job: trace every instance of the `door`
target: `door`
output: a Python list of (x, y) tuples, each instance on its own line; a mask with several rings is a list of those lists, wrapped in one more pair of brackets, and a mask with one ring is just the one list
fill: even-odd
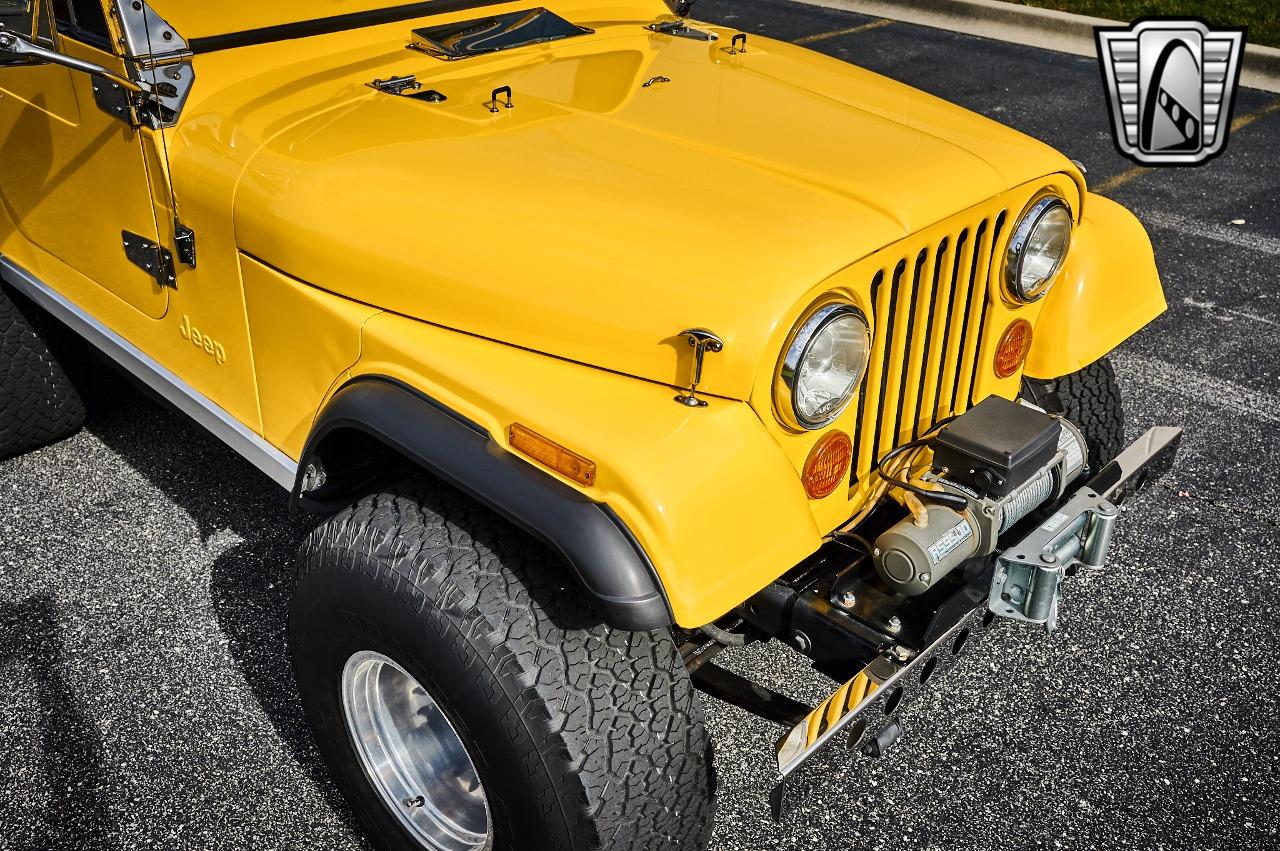
[[(0, 200), (24, 237), (149, 317), (160, 318), (166, 313), (169, 289), (125, 255), (123, 231), (154, 243), (159, 242), (150, 171), (160, 169), (150, 142), (126, 123), (100, 108), (95, 98), (94, 76), (53, 64), (0, 66)], [(100, 0), (0, 0), (0, 24), (28, 36), (32, 28), (59, 52), (124, 74), (124, 62), (111, 52), (113, 40)], [(33, 24), (26, 8), (35, 3), (36, 20)]]

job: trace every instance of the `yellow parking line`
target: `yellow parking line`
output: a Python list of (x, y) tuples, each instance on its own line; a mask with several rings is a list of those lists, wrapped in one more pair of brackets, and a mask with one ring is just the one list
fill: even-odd
[(861, 25), (807, 36), (797, 39), (794, 43), (800, 45), (808, 45), (821, 41), (845, 35), (849, 35), (876, 29), (886, 26), (894, 22), (889, 19), (881, 19)]
[(1134, 166), (1096, 185), (1090, 187), (1090, 191), (1099, 194), (1106, 195), (1137, 177), (1152, 170), (1152, 168), (1144, 166)]
[(1240, 130), (1252, 123), (1258, 119), (1275, 112), (1280, 111), (1280, 98), (1271, 102), (1254, 112), (1236, 118), (1232, 123), (1230, 127), (1231, 131), (1235, 132)]
[[(1152, 170), (1149, 166), (1134, 166), (1092, 187), (1090, 191), (1105, 195), (1141, 175)], [(1255, 121), (1270, 114), (1280, 111), (1280, 98), (1252, 112), (1234, 119), (1229, 127), (1232, 133), (1240, 131)]]

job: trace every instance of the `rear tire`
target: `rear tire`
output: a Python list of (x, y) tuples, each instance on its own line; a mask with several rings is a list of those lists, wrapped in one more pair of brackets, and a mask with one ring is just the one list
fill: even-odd
[(0, 285), (0, 458), (16, 455), (65, 438), (79, 430), (85, 419), (84, 404), (65, 368), (78, 356), (68, 332), (20, 297)]
[(1051, 413), (1061, 415), (1080, 428), (1086, 438), (1090, 473), (1096, 472), (1122, 451), (1125, 431), (1122, 398), (1114, 370), (1109, 358), (1105, 357), (1076, 372), (1053, 380), (1025, 378), (1023, 384), (1023, 396)]
[(383, 848), (426, 849), (392, 807), (397, 796), (382, 792), (352, 740), (341, 694), (344, 665), (374, 655), (394, 661), (433, 700), (467, 750), (486, 799), (492, 833), (487, 849), (699, 849), (708, 843), (714, 809), (709, 737), (688, 675), (669, 631), (629, 632), (605, 627), (545, 547), (443, 483), (423, 478), (363, 499), (312, 532), (301, 548), (289, 626), (290, 651), (297, 682), (323, 754), (362, 821)]

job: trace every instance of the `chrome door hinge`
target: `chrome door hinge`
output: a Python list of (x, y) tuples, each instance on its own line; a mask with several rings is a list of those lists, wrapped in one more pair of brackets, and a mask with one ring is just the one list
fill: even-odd
[(195, 231), (179, 222), (175, 222), (175, 234), (174, 239), (178, 260), (190, 268), (196, 268), (197, 260)]
[(172, 251), (146, 238), (128, 231), (122, 231), (123, 248), (127, 259), (147, 273), (162, 287), (177, 289), (174, 259)]

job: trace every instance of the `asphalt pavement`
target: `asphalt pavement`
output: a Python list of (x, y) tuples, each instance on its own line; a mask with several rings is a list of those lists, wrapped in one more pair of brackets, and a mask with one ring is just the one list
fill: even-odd
[[(1096, 61), (779, 0), (701, 0), (698, 17), (797, 42), (924, 89), (1044, 139), (1087, 165), (1091, 183), (1135, 211), (1151, 231), (1171, 309), (1116, 352), (1132, 437), (1154, 423), (1187, 427), (1179, 464), (1164, 482), (1129, 505), (1109, 568), (1073, 582), (1054, 637), (1009, 626), (968, 654), (934, 693), (911, 707), (902, 741), (881, 760), (834, 758), (781, 825), (770, 822), (765, 801), (778, 728), (709, 700), (720, 789), (715, 849), (1273, 848), (1280, 844), (1280, 737), (1276, 637), (1280, 630), (1280, 448), (1280, 286), (1280, 103), (1275, 96), (1242, 89), (1235, 110), (1237, 128), (1224, 155), (1200, 168), (1137, 170), (1113, 148)], [(106, 378), (83, 433), (0, 467), (0, 849), (357, 849), (366, 847), (319, 761), (294, 692), (284, 641), (286, 594), (294, 550), (307, 524), (288, 515), (279, 488), (199, 429), (117, 380)], [(828, 686), (798, 656), (777, 646), (725, 653), (726, 664), (804, 699), (817, 701)]]

